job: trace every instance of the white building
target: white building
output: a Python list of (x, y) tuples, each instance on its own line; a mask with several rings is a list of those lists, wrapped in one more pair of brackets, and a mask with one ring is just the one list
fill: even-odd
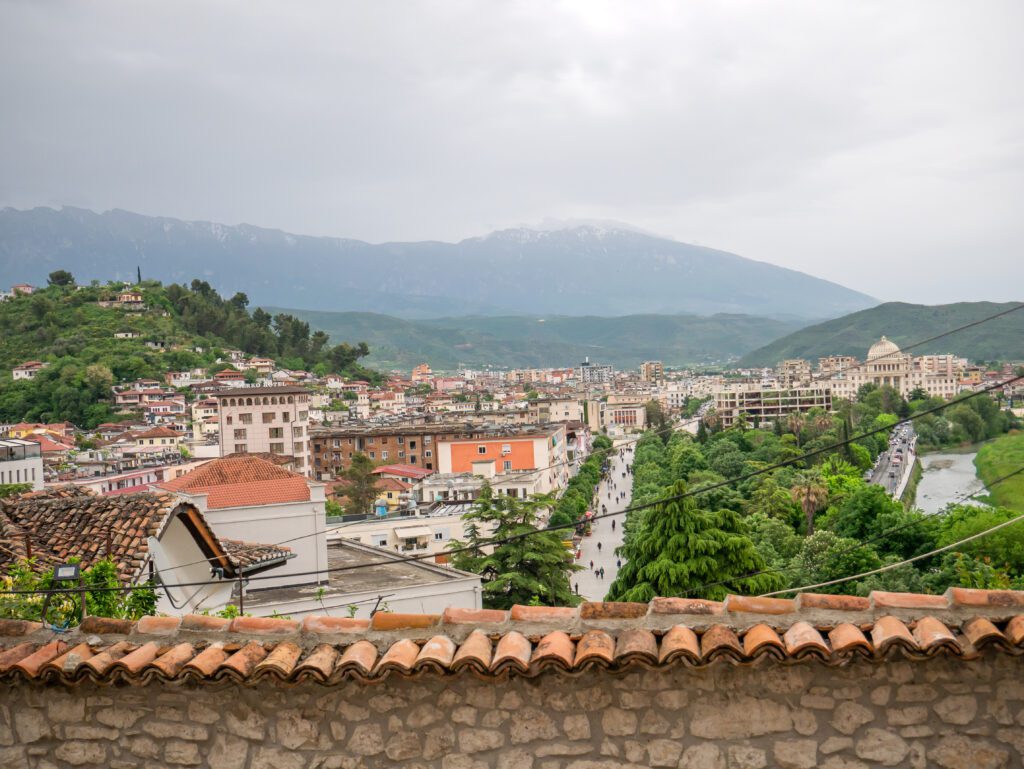
[(240, 388), (211, 395), (218, 401), (218, 429), (222, 455), (237, 453), (266, 453), (292, 456), (298, 471), (307, 477), (311, 475), (309, 436), (309, 391), (299, 386), (273, 386)]
[(33, 380), (38, 373), (50, 364), (38, 361), (28, 361), (12, 369), (12, 377), (15, 381), (22, 380)]
[(612, 366), (608, 365), (599, 365), (591, 363), (588, 356), (582, 364), (575, 369), (575, 377), (580, 384), (601, 384), (611, 382), (614, 377), (614, 370)]
[(208, 462), (191, 472), (161, 484), (160, 488), (173, 492), (199, 509), (219, 538), (243, 542), (262, 541), (286, 544), (295, 556), (274, 571), (274, 578), (263, 582), (257, 587), (264, 588), (324, 583), (327, 579), (325, 485), (289, 471), (269, 460), (254, 456), (234, 456)]
[(909, 354), (903, 353), (897, 345), (884, 336), (870, 348), (866, 361), (849, 368), (827, 380), (834, 397), (855, 400), (859, 389), (866, 384), (892, 387), (906, 399), (914, 389), (921, 389), (931, 397), (951, 398), (959, 392), (959, 382), (963, 372), (962, 359), (949, 355), (932, 355), (915, 358)]
[(0, 484), (31, 484), (33, 491), (42, 489), (44, 480), (42, 455), (40, 443), (14, 438), (0, 439)]

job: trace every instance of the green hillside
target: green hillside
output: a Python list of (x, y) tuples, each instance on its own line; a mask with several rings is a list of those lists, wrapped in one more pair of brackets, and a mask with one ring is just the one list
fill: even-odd
[(313, 328), (327, 332), (332, 339), (362, 339), (372, 348), (366, 362), (384, 368), (408, 368), (423, 361), (438, 369), (488, 365), (516, 367), (572, 366), (588, 355), (593, 361), (631, 368), (644, 360), (659, 359), (670, 365), (698, 365), (726, 362), (804, 325), (798, 321), (783, 321), (744, 315), (633, 315), (618, 317), (514, 316), (448, 318), (410, 321), (379, 314), (356, 312), (330, 312), (267, 308), (270, 312), (286, 312), (308, 322)]
[[(784, 359), (801, 358), (812, 360), (829, 355), (853, 355), (863, 359), (871, 345), (884, 335), (899, 345), (907, 345), (1012, 308), (1021, 303), (968, 302), (933, 306), (892, 302), (801, 329), (744, 355), (739, 362), (741, 366), (773, 366)], [(952, 353), (977, 361), (1006, 360), (1024, 360), (1024, 309), (912, 350), (915, 354), (936, 353)]]
[[(50, 286), (0, 302), (0, 422), (68, 420), (84, 428), (112, 418), (111, 386), (144, 377), (161, 380), (167, 371), (200, 368), (214, 371), (227, 366), (216, 362), (226, 348), (274, 358), (287, 367), (377, 377), (356, 363), (369, 352), (364, 345), (330, 344), (326, 333), (311, 333), (307, 323), (286, 314), (272, 316), (258, 309), (250, 314), (244, 293), (225, 300), (205, 282), (196, 280), (189, 287), (146, 281), (135, 287), (142, 295), (145, 309), (132, 310), (98, 304), (115, 300), (123, 285)], [(50, 364), (31, 380), (13, 381), (11, 369), (31, 359)], [(126, 331), (138, 336), (127, 339), (114, 336)]]

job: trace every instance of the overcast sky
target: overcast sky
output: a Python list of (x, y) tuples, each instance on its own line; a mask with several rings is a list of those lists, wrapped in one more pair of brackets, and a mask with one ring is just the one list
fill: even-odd
[(371, 240), (453, 240), (547, 218), (617, 219), (665, 235), (809, 272), (886, 299), (929, 302), (1024, 299), (1024, 45), (1024, 2), (724, 2), (713, 0), (666, 2), (473, 2), (469, 0), (332, 2), (48, 2), (0, 2), (0, 205), (108, 208)]

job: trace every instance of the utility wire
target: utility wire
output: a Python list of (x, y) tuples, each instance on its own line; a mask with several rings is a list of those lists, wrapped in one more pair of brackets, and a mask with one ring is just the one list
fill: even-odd
[[(889, 426), (875, 428), (835, 443), (738, 476), (685, 492), (681, 494), (665, 497), (618, 511), (593, 515), (590, 521), (617, 517), (716, 490), (760, 476), (850, 444), (861, 439), (890, 430), (901, 424), (908, 424), (916, 420), (1024, 379), (1024, 375), (1019, 375), (1005, 382), (988, 386), (957, 400), (945, 402), (901, 420)], [(397, 563), (417, 562), (432, 558), (432, 553), (394, 557), (390, 559), (335, 567), (317, 571), (294, 573), (289, 577), (318, 576), (327, 573), (337, 573)], [(471, 546), (467, 546), (446, 551), (447, 555), (476, 551), (483, 547), (499, 546), (562, 529), (575, 529), (577, 522), (561, 524)], [(186, 587), (211, 584), (216, 585), (225, 584), (221, 581), (201, 581), (169, 585), (165, 587)], [(30, 590), (24, 591), (0, 590), (0, 594), (46, 594), (47, 591)], [(249, 577), (248, 582), (281, 578), (274, 575)], [(130, 587), (98, 588), (93, 592), (137, 589)]]

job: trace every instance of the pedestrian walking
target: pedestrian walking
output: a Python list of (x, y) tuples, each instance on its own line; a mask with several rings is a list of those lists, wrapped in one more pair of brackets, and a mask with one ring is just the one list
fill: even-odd
[(602, 548), (602, 544), (600, 541), (597, 543), (597, 547), (599, 551), (600, 552)]
[(617, 559), (616, 563), (617, 569), (621, 569), (621, 559)]
[(575, 592), (578, 596), (579, 594), (579, 586), (578, 581), (575, 585)]
[(615, 520), (612, 520), (611, 526), (613, 533), (615, 530), (616, 523)]
[(600, 570), (600, 578), (603, 580), (605, 576), (605, 571), (604, 567), (601, 567)]
[(593, 569), (594, 569), (594, 561), (592, 560), (590, 560), (590, 568)]

